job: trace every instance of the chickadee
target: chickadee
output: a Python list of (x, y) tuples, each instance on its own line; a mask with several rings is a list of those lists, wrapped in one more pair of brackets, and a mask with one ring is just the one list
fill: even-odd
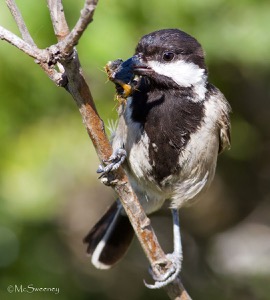
[[(157, 288), (164, 286), (175, 279), (181, 269), (182, 252), (178, 211), (183, 206), (196, 201), (212, 182), (214, 176), (218, 154), (230, 146), (230, 125), (229, 114), (231, 109), (223, 94), (214, 86), (208, 82), (208, 73), (205, 63), (203, 49), (196, 39), (184, 32), (177, 29), (165, 29), (156, 31), (142, 37), (136, 48), (135, 55), (121, 65), (121, 71), (115, 71), (112, 77), (120, 77), (123, 70), (129, 75), (128, 80), (132, 80), (136, 83), (125, 105), (120, 106), (118, 125), (112, 140), (113, 154), (105, 166), (100, 166), (98, 171), (105, 174), (117, 168), (121, 163), (127, 175), (131, 185), (146, 213), (150, 214), (160, 209), (165, 201), (170, 201), (174, 225), (174, 253), (167, 255), (173, 263), (172, 269), (162, 278), (156, 278), (156, 283), (148, 287)], [(133, 230), (128, 220), (119, 201), (116, 201), (83, 240), (88, 245), (87, 252), (91, 255), (93, 265), (100, 269), (108, 269), (120, 260), (126, 252), (133, 237)]]

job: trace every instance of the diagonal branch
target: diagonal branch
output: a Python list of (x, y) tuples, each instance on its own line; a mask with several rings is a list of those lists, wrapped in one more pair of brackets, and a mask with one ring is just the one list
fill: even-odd
[(98, 0), (86, 0), (83, 9), (81, 10), (81, 14), (79, 19), (74, 27), (70, 33), (63, 41), (62, 49), (64, 54), (68, 53), (72, 53), (73, 47), (77, 45), (80, 38), (87, 27), (93, 20), (93, 16), (98, 2)]
[(20, 38), (16, 35), (1, 26), (0, 27), (0, 39), (6, 41), (19, 49), (31, 57), (37, 59), (41, 61), (48, 61), (49, 59), (49, 53), (45, 50), (38, 49), (37, 47), (31, 45)]
[(58, 72), (52, 67), (47, 64), (51, 61), (51, 54), (48, 50), (44, 49), (39, 49), (35, 46), (32, 46), (8, 30), (0, 26), (0, 39), (6, 41), (31, 57), (35, 59), (36, 63), (38, 63), (49, 77), (51, 79), (55, 82), (57, 86), (63, 86), (65, 82), (65, 79), (62, 74)]
[(76, 46), (83, 33), (89, 24), (93, 21), (93, 17), (98, 1), (99, 0), (86, 0), (79, 19), (74, 27), (70, 33), (68, 27), (64, 13), (62, 2), (61, 0), (47, 0), (47, 4), (49, 8), (51, 18), (55, 34), (59, 42), (59, 47), (60, 45), (62, 55), (68, 56), (73, 50), (74, 46)]
[(20, 11), (17, 6), (14, 0), (6, 0), (6, 3), (16, 23), (24, 41), (28, 43), (28, 44), (32, 46), (36, 46), (36, 45), (31, 36), (27, 28)]
[(164, 288), (168, 295), (170, 299), (175, 300), (192, 300), (191, 298), (185, 289), (181, 281), (179, 275), (174, 281), (167, 286), (164, 287)]

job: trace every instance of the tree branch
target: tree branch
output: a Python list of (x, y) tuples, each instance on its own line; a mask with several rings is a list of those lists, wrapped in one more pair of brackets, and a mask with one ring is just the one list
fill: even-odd
[(175, 300), (192, 300), (191, 298), (185, 289), (181, 281), (179, 275), (174, 281), (167, 286), (164, 287), (164, 288), (168, 295), (170, 299)]
[(58, 41), (60, 41), (66, 37), (69, 33), (70, 32), (66, 20), (63, 7), (62, 2), (61, 0), (47, 0), (47, 4), (49, 9), (51, 19), (54, 30), (56, 36)]
[(83, 9), (81, 10), (81, 14), (79, 19), (74, 27), (70, 33), (63, 41), (62, 49), (63, 49), (64, 54), (72, 52), (73, 47), (77, 45), (80, 38), (87, 27), (93, 20), (93, 16), (98, 2), (98, 0), (86, 0)]
[(29, 44), (8, 30), (0, 26), (0, 39), (6, 41), (19, 49), (31, 57), (42, 61), (47, 61), (49, 60), (49, 56), (47, 51), (46, 50), (42, 50)]
[(57, 86), (64, 86), (66, 81), (65, 80), (65, 79), (61, 73), (56, 71), (52, 65), (50, 67), (49, 62), (51, 61), (51, 57), (53, 54), (46, 49), (39, 49), (35, 46), (32, 46), (8, 30), (0, 26), (0, 39), (6, 41), (31, 57), (34, 58), (36, 63), (38, 63), (49, 77), (49, 78), (55, 82)]
[[(71, 94), (77, 105), (82, 116), (83, 122), (95, 148), (100, 160), (104, 160), (108, 159), (112, 152), (111, 146), (105, 133), (103, 121), (98, 114), (89, 88), (84, 78), (81, 66), (76, 51), (74, 47), (93, 18), (98, 0), (86, 0), (79, 19), (72, 31), (70, 33), (66, 21), (61, 0), (47, 0), (54, 31), (58, 39), (58, 43), (43, 50), (36, 47), (16, 6), (14, 0), (6, 0), (11, 9), (12, 13), (21, 32), (24, 40), (21, 39), (14, 34), (5, 29), (0, 26), (0, 38), (8, 42), (27, 54), (36, 59), (43, 69), (56, 84), (64, 87)], [(121, 167), (114, 173), (114, 180), (112, 186), (118, 195), (150, 263), (154, 273), (158, 275), (165, 273), (170, 263), (167, 259), (162, 249), (159, 244), (150, 222), (131, 187), (125, 174)], [(186, 300), (190, 298), (181, 283), (180, 277), (166, 287), (170, 299)], [(59, 67), (61, 72), (55, 71), (55, 64), (60, 63)]]
[(20, 11), (17, 6), (14, 0), (6, 0), (6, 3), (16, 23), (24, 41), (28, 43), (29, 45), (37, 47), (31, 36), (27, 28)]

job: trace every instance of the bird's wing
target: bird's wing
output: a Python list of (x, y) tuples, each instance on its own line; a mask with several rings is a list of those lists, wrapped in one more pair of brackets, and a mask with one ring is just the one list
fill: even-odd
[(230, 119), (229, 115), (231, 111), (231, 107), (225, 97), (220, 93), (221, 94), (219, 98), (220, 98), (221, 104), (221, 115), (218, 121), (219, 131), (219, 138), (220, 142), (219, 147), (219, 153), (226, 149), (229, 149), (231, 144), (231, 130)]

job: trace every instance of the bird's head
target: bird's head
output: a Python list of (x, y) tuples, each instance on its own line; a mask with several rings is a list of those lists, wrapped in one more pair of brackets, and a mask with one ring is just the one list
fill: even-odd
[(132, 66), (134, 74), (147, 77), (155, 84), (170, 87), (189, 87), (204, 83), (207, 78), (207, 71), (204, 59), (204, 53), (202, 47), (196, 39), (184, 32), (177, 29), (166, 29), (156, 31), (142, 37), (136, 48), (135, 54), (132, 58)]

